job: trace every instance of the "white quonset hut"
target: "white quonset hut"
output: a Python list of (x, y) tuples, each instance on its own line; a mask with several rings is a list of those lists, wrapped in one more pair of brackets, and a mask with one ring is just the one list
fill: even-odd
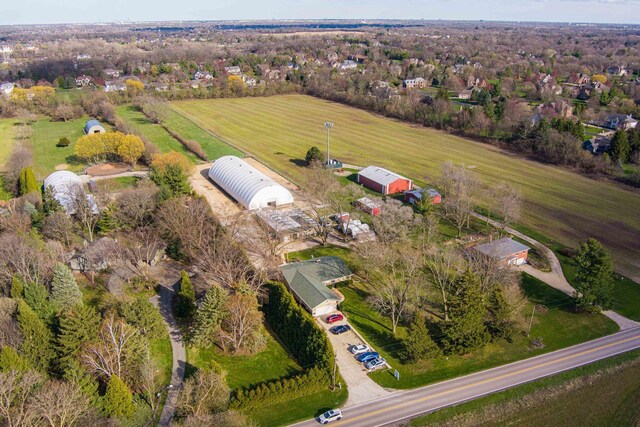
[(255, 168), (236, 156), (224, 156), (214, 161), (209, 171), (209, 177), (233, 198), (248, 210), (261, 209), (270, 206), (279, 207), (293, 204), (294, 200), (292, 194), (285, 188)]
[[(61, 205), (67, 213), (71, 214), (75, 213), (74, 199), (78, 192), (84, 192), (82, 181), (75, 173), (68, 171), (58, 171), (49, 175), (44, 181), (43, 187), (46, 189), (50, 187), (54, 197)], [(90, 204), (92, 209), (95, 213), (99, 213), (97, 207), (92, 195), (85, 195)]]
[(100, 122), (94, 119), (90, 119), (92, 120), (87, 121), (83, 130), (83, 132), (87, 135), (98, 133), (105, 133), (106, 131), (104, 127), (100, 124)]

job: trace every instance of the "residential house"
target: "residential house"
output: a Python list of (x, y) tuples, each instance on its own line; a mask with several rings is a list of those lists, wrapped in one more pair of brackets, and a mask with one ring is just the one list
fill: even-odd
[(575, 74), (575, 73), (569, 77), (567, 81), (569, 84), (582, 85), (588, 84), (592, 81), (589, 75), (583, 73), (579, 73)]
[(224, 67), (224, 69), (225, 73), (233, 75), (240, 75), (242, 72), (241, 68), (238, 66), (226, 66), (228, 67)]
[(337, 53), (333, 52), (332, 52), (328, 54), (327, 55), (327, 60), (330, 62), (334, 62), (338, 61), (339, 57)]
[(112, 79), (117, 79), (119, 78), (121, 74), (119, 70), (110, 68), (108, 68), (104, 70), (104, 72), (105, 76)]
[(357, 64), (355, 61), (351, 60), (345, 60), (337, 65), (337, 68), (341, 70), (350, 70), (355, 69), (357, 68)]
[(257, 83), (257, 80), (254, 78), (245, 74), (243, 74), (242, 77), (243, 82), (249, 87), (255, 87)]
[(106, 81), (105, 84), (104, 88), (105, 92), (126, 91), (127, 89), (126, 85), (124, 82), (120, 81)]
[(472, 247), (471, 249), (487, 256), (498, 260), (505, 265), (522, 265), (526, 263), (528, 255), (529, 247), (508, 237), (507, 237), (490, 242)]
[(599, 134), (591, 138), (583, 143), (583, 148), (588, 151), (596, 155), (603, 154), (609, 150), (613, 133), (614, 132), (606, 132), (608, 133)]
[(77, 87), (84, 87), (89, 86), (94, 84), (94, 79), (90, 76), (85, 75), (81, 75), (77, 77), (76, 77), (75, 81)]
[(602, 126), (615, 130), (627, 130), (636, 128), (638, 121), (630, 115), (620, 114), (615, 114), (606, 118)]
[(473, 90), (469, 89), (466, 89), (459, 92), (458, 91), (457, 98), (458, 98), (462, 100), (469, 100), (471, 97), (473, 93)]
[(349, 280), (353, 275), (342, 259), (334, 256), (324, 256), (304, 261), (285, 264), (279, 267), (285, 282), (297, 301), (303, 306), (315, 317), (326, 315), (337, 310), (337, 304), (342, 300), (339, 296), (330, 290), (328, 286)]
[(607, 68), (606, 72), (611, 75), (621, 77), (626, 75), (627, 73), (626, 67), (623, 65), (615, 65)]
[(210, 73), (206, 71), (196, 71), (194, 75), (194, 80), (211, 80), (213, 79), (213, 75)]
[(0, 83), (0, 93), (1, 93), (5, 96), (10, 96), (10, 95), (15, 87), (15, 83), (11, 82)]
[(407, 79), (403, 81), (403, 87), (408, 88), (424, 88), (428, 86), (428, 81), (422, 77), (418, 77), (414, 79)]

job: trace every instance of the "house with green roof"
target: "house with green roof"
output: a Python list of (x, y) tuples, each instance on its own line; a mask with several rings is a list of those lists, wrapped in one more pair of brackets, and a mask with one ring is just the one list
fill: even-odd
[(341, 258), (333, 256), (324, 256), (304, 261), (285, 264), (279, 267), (286, 283), (296, 299), (301, 304), (315, 317), (321, 316), (337, 310), (337, 305), (340, 301), (339, 297), (329, 289), (330, 285), (350, 279), (352, 273)]

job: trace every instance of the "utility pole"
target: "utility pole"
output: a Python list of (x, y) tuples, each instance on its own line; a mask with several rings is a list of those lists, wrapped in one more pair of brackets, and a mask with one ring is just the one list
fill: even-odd
[(330, 130), (333, 126), (333, 122), (326, 122), (325, 121), (324, 126), (327, 132), (327, 159), (326, 166), (329, 167), (330, 163)]
[(528, 330), (527, 337), (529, 337), (532, 326), (533, 321), (535, 312), (535, 303), (533, 307), (533, 308), (530, 322)]

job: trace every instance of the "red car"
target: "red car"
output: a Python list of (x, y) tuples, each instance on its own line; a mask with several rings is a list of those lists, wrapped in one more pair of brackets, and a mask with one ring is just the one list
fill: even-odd
[(334, 314), (327, 317), (326, 320), (327, 323), (330, 324), (340, 321), (344, 319), (344, 316), (341, 314)]

